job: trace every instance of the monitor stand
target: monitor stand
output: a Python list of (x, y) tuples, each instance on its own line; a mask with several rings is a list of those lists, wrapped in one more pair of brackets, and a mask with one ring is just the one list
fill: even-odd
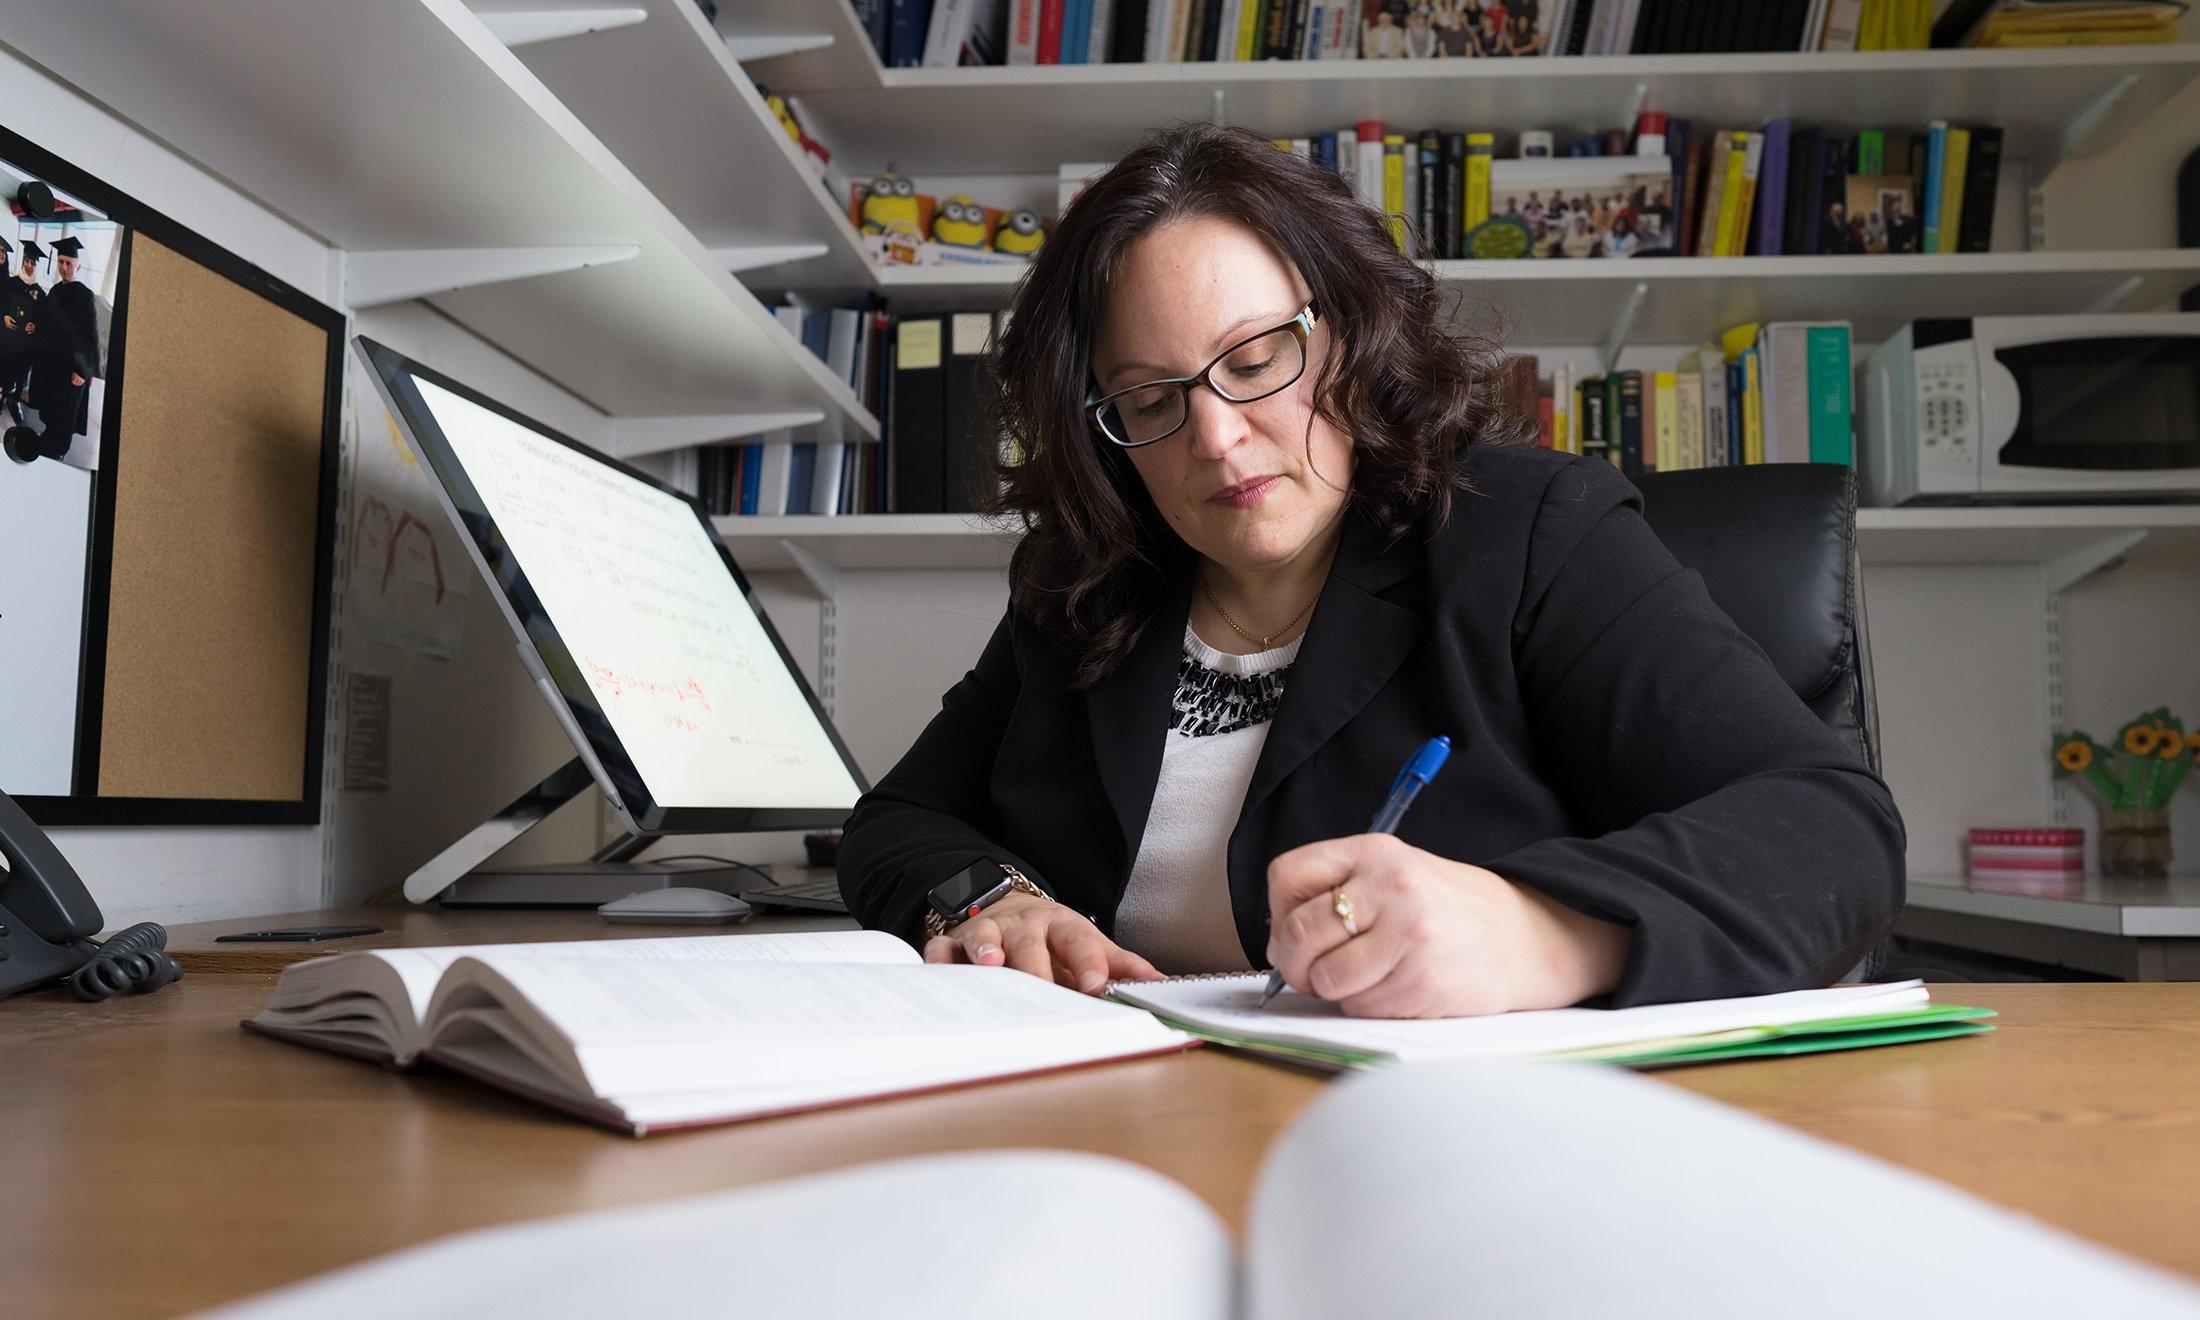
[(593, 907), (637, 892), (673, 887), (708, 888), (731, 894), (771, 885), (770, 875), (724, 863), (677, 860), (635, 862), (630, 860), (661, 837), (628, 834), (601, 849), (586, 862), (495, 867), (480, 864), (588, 788), (594, 781), (583, 761), (576, 757), (417, 869), (404, 882), (404, 896), (415, 904), (438, 900), (445, 906), (504, 907)]

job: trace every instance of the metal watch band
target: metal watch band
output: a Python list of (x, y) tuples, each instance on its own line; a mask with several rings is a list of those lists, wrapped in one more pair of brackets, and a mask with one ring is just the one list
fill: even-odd
[[(1006, 863), (995, 862), (1009, 879), (1011, 891), (1025, 893), (1051, 902), (1053, 898), (1025, 876), (1017, 868)], [(924, 914), (925, 927), (928, 937), (935, 937), (945, 934), (950, 928), (943, 917), (939, 913), (928, 908)]]

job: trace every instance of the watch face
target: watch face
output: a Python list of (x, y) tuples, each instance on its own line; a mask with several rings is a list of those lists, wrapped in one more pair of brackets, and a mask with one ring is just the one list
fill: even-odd
[(999, 864), (990, 860), (982, 859), (932, 889), (928, 896), (931, 906), (951, 923), (967, 916), (971, 907), (984, 901), (1008, 883), (1007, 873)]

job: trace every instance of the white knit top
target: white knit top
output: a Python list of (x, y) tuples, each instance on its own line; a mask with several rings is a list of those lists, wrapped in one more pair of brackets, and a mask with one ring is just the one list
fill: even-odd
[(1116, 921), (1116, 942), (1154, 963), (1165, 975), (1250, 969), (1236, 932), (1227, 880), (1227, 846), (1301, 639), (1252, 655), (1230, 655), (1206, 645), (1187, 626), (1169, 730), (1151, 809)]

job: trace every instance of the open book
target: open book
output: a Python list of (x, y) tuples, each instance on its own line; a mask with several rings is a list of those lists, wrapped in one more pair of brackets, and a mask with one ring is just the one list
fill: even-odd
[(1288, 991), (1263, 1008), (1264, 972), (1114, 983), (1113, 997), (1149, 1010), (1166, 1022), (1217, 1043), (1333, 1068), (1382, 1066), (1442, 1060), (1513, 1058), (1591, 1060), (1635, 1066), (1659, 1066), (1886, 1045), (1987, 1031), (1992, 1010), (1930, 1003), (1927, 990), (1916, 980), (1609, 1010), (1578, 1008), (1510, 1013), (1476, 1018), (1409, 1020), (1351, 1018), (1330, 1002)]
[(1241, 1249), (1207, 1203), (1156, 1172), (1109, 1158), (1064, 1152), (992, 1151), (896, 1161), (671, 1202), (480, 1231), (399, 1252), (220, 1311), (205, 1320), (463, 1320), (503, 1314), (562, 1320), (634, 1315), (926, 1320), (1288, 1320), (1679, 1316), (1697, 1320), (1902, 1315), (2200, 1317), (2200, 1289), (1944, 1185), (1625, 1071), (1564, 1065), (1440, 1063), (1357, 1077), (1330, 1089), (1275, 1141), (1253, 1186)]
[(1194, 1040), (1135, 1009), (1095, 999), (1007, 968), (924, 966), (908, 944), (880, 932), (832, 932), (383, 950), (343, 954), (292, 965), (282, 973), (268, 1007), (243, 1025), (269, 1036), (407, 1067), (422, 1058), (613, 1128), (634, 1133), (747, 1118), (1184, 1048)]

